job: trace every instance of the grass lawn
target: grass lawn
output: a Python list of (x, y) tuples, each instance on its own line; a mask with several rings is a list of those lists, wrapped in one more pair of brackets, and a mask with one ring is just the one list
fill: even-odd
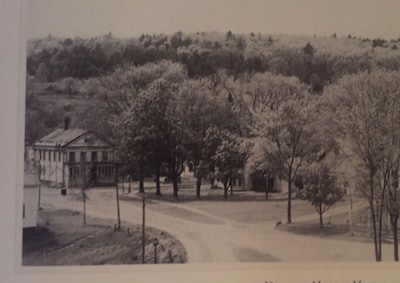
[(374, 240), (364, 235), (350, 235), (350, 226), (347, 221), (348, 213), (342, 213), (344, 214), (339, 214), (332, 217), (327, 217), (324, 220), (324, 226), (321, 228), (319, 224), (319, 220), (311, 221), (306, 221), (289, 224), (284, 224), (276, 227), (278, 230), (300, 235), (310, 236), (314, 237), (331, 239), (338, 240), (352, 241), (357, 242), (371, 242)]
[[(224, 218), (235, 221), (246, 223), (257, 224), (255, 223), (286, 221), (287, 200), (269, 200), (267, 201), (247, 201), (239, 202), (227, 201), (209, 202), (203, 201), (193, 202), (187, 205)], [(298, 200), (294, 200), (292, 203), (292, 214), (298, 216), (306, 214), (313, 213), (314, 209), (305, 202)]]
[[(114, 222), (91, 217), (87, 217), (87, 225), (83, 225), (83, 216), (75, 211), (67, 210), (40, 210), (40, 216), (45, 223), (36, 229), (24, 231), (23, 240), (23, 265), (37, 265), (41, 266), (52, 265), (90, 265), (113, 264), (142, 264), (142, 234), (140, 226), (128, 225), (123, 225), (120, 230), (114, 232)], [(167, 233), (150, 227), (146, 231), (145, 263), (154, 263), (154, 247), (152, 241), (156, 236), (159, 241), (157, 258), (159, 263), (183, 263), (187, 261), (186, 251), (180, 242)]]
[[(267, 201), (263, 192), (258, 192), (246, 190), (234, 191), (232, 195), (228, 194), (228, 199), (224, 201), (222, 189), (210, 189), (210, 185), (206, 184), (202, 186), (201, 199), (196, 199), (196, 192), (195, 188), (187, 188), (179, 190), (177, 199), (173, 197), (172, 188), (171, 184), (162, 184), (161, 189), (162, 196), (155, 195), (155, 184), (151, 182), (145, 182), (146, 199), (151, 207), (151, 200), (157, 200), (169, 203), (176, 203), (203, 211), (204, 212), (234, 221), (257, 224), (257, 223), (282, 221), (282, 223), (286, 223), (287, 207), (287, 194), (277, 193), (270, 193)], [(314, 207), (307, 202), (292, 197), (292, 217), (294, 220), (298, 217), (306, 215), (314, 215), (318, 217)], [(349, 206), (349, 200), (346, 199), (335, 204), (335, 207), (342, 206)], [(166, 209), (162, 204), (152, 205), (154, 211)], [(137, 190), (137, 182), (131, 183), (131, 188)], [(128, 184), (125, 182), (125, 190), (127, 193)]]

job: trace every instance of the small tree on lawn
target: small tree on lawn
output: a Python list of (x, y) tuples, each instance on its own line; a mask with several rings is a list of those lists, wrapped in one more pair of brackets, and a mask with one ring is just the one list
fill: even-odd
[(320, 227), (323, 228), (323, 214), (333, 205), (338, 201), (342, 199), (344, 195), (344, 191), (337, 183), (336, 178), (330, 175), (329, 168), (324, 165), (319, 165), (316, 170), (310, 169), (306, 177), (306, 180), (303, 191), (300, 194), (301, 198), (311, 203), (315, 207), (320, 219)]
[(245, 156), (239, 142), (237, 138), (226, 131), (222, 131), (222, 141), (217, 150), (214, 157), (215, 167), (215, 174), (218, 180), (222, 182), (224, 186), (224, 199), (227, 199), (228, 191), (229, 187), (231, 187), (231, 195), (232, 193), (232, 180), (237, 176), (239, 172), (243, 167)]

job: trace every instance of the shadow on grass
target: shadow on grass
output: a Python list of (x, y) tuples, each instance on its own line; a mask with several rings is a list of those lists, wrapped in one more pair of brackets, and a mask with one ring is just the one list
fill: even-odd
[(322, 227), (319, 226), (319, 223), (299, 222), (300, 223), (285, 224), (277, 227), (276, 229), (282, 231), (289, 232), (295, 234), (309, 236), (322, 237), (320, 238), (348, 235), (350, 231), (348, 224), (340, 224), (326, 225)]
[(40, 250), (44, 250), (46, 248), (58, 246), (58, 242), (53, 232), (47, 228), (43, 227), (36, 228), (25, 228), (23, 231), (23, 256)]
[[(24, 230), (23, 239), (23, 253), (22, 264), (28, 266), (84, 265), (119, 264), (142, 264), (142, 235), (141, 226), (122, 222), (123, 225), (119, 231), (112, 228), (113, 220), (88, 217), (90, 225), (82, 225), (80, 215), (71, 210), (45, 210), (41, 211), (42, 216), (47, 219), (46, 226)], [(153, 240), (156, 236), (159, 241), (158, 256), (158, 263), (184, 263), (188, 260), (185, 248), (178, 240), (168, 233), (152, 227), (146, 227), (145, 242), (145, 264), (154, 263), (154, 249)]]
[[(228, 194), (227, 199), (224, 199), (223, 192), (221, 189), (210, 190), (208, 194), (205, 193), (199, 198), (196, 197), (195, 192), (190, 192), (186, 191), (178, 193), (178, 197), (173, 197), (173, 195), (169, 193), (159, 195), (155, 194), (155, 190), (147, 189), (146, 187), (146, 203), (151, 203), (152, 200), (168, 202), (173, 203), (182, 203), (202, 201), (229, 202), (240, 202), (244, 201), (265, 202), (287, 202), (287, 195), (279, 194), (270, 194), (268, 200), (265, 199), (265, 194), (261, 193), (252, 192), (246, 191), (234, 192), (233, 195)], [(131, 195), (121, 193), (119, 197), (121, 200), (138, 202), (142, 202), (142, 193), (135, 193)], [(291, 200), (295, 200), (297, 199), (294, 195)]]

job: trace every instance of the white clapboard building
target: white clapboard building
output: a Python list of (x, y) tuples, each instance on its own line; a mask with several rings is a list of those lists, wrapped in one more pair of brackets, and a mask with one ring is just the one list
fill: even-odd
[(34, 143), (33, 150), (33, 157), (40, 165), (40, 180), (58, 187), (72, 188), (81, 186), (83, 179), (92, 186), (111, 185), (115, 183), (115, 168), (114, 151), (113, 147), (110, 143), (93, 132), (87, 130), (74, 128), (69, 128), (68, 123), (65, 123), (64, 128), (55, 130)]

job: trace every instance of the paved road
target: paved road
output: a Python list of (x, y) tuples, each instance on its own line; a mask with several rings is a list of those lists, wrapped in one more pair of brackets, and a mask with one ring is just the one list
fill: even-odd
[[(220, 263), (282, 261), (287, 262), (322, 261), (374, 261), (373, 247), (372, 243), (362, 243), (323, 239), (313, 237), (297, 235), (276, 230), (275, 223), (256, 224), (240, 223), (216, 216), (190, 207), (190, 204), (182, 204), (168, 203), (149, 200), (146, 207), (146, 224), (168, 232), (180, 240), (187, 250), (189, 263)], [(87, 214), (91, 216), (110, 219), (116, 219), (116, 204), (114, 190), (91, 190), (90, 199), (87, 203)], [(50, 204), (59, 208), (65, 208), (82, 211), (82, 203), (69, 197), (61, 196), (58, 190), (45, 189), (42, 193), (42, 205)], [(121, 219), (127, 222), (140, 224), (142, 220), (142, 205), (140, 199), (126, 198), (120, 202)], [(383, 245), (384, 260), (392, 260), (392, 245)], [(332, 209), (331, 214), (344, 212), (347, 208)], [(301, 220), (315, 218), (315, 216), (303, 216)]]

